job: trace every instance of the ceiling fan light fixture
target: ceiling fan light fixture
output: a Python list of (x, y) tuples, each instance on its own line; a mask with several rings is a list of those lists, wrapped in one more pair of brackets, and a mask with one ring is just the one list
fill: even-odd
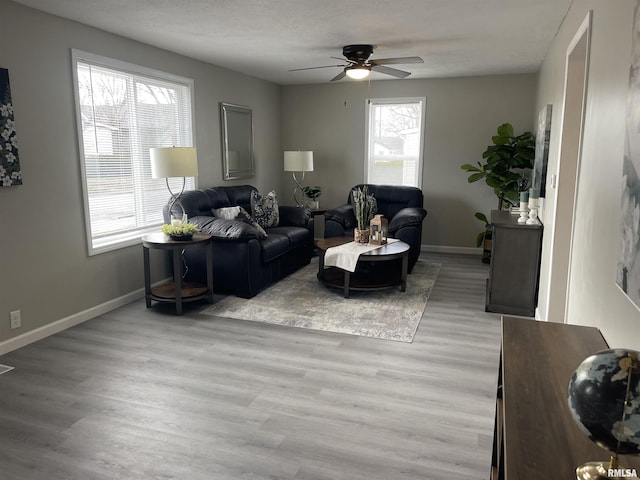
[(361, 80), (367, 78), (370, 74), (370, 68), (365, 66), (353, 66), (351, 67), (347, 67), (345, 70), (346, 75), (351, 78), (357, 80)]

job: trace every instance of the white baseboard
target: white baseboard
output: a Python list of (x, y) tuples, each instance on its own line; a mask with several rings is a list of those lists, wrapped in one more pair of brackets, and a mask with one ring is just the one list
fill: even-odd
[(139, 289), (122, 296), (108, 301), (104, 303), (53, 322), (2, 342), (0, 342), (0, 355), (2, 355), (42, 339), (66, 329), (116, 309), (127, 304), (144, 297), (144, 289)]
[(482, 254), (482, 248), (464, 247), (449, 246), (431, 245), (421, 245), (421, 252), (444, 253), (462, 254), (469, 255), (478, 255), (478, 256)]

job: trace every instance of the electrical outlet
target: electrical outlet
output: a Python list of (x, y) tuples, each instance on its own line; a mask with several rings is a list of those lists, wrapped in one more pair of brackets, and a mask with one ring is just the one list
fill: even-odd
[(10, 321), (11, 329), (16, 329), (21, 327), (21, 310), (17, 310), (15, 311), (10, 312)]

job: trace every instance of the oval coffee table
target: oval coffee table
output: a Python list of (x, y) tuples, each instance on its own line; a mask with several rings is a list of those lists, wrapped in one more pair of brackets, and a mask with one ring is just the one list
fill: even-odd
[(408, 267), (408, 255), (410, 247), (407, 243), (400, 241), (390, 243), (374, 250), (362, 253), (359, 257), (355, 272), (351, 272), (335, 267), (324, 268), (324, 255), (329, 248), (348, 243), (353, 241), (353, 237), (332, 237), (318, 240), (316, 244), (319, 256), (319, 268), (317, 276), (318, 280), (329, 286), (344, 289), (344, 298), (349, 298), (350, 290), (375, 290), (393, 287), (399, 285), (402, 292), (406, 291), (406, 283)]

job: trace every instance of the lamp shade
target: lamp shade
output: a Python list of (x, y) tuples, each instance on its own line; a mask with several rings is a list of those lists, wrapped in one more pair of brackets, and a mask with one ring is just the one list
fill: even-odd
[(195, 147), (163, 147), (161, 148), (150, 148), (150, 155), (152, 178), (190, 177), (198, 176), (197, 154)]
[(284, 171), (300, 172), (313, 171), (313, 151), (284, 151)]

